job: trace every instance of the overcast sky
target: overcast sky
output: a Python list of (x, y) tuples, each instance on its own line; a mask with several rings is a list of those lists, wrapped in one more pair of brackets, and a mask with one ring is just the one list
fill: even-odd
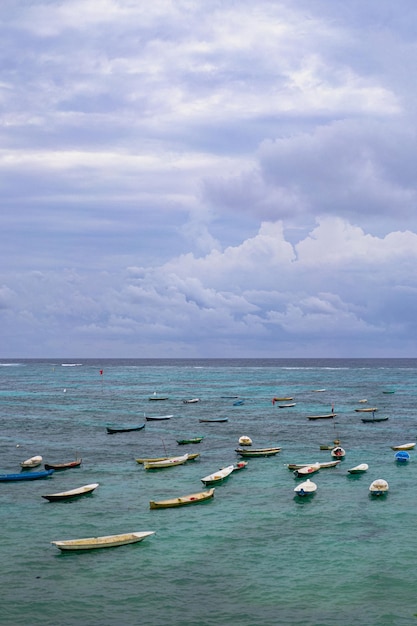
[(2, 0), (0, 10), (0, 257), (0, 357), (415, 357), (417, 346), (417, 1), (411, 0), (93, 0)]

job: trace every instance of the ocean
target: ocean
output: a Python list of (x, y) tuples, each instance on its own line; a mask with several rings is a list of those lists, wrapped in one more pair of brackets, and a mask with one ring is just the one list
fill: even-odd
[[(417, 597), (413, 570), (417, 547), (417, 452), (411, 450), (409, 463), (397, 464), (391, 446), (416, 441), (417, 359), (232, 359), (152, 360), (112, 359), (4, 360), (0, 363), (0, 445), (2, 474), (20, 472), (20, 461), (41, 454), (45, 463), (60, 463), (83, 457), (79, 468), (57, 472), (45, 480), (0, 483), (1, 549), (1, 626), (85, 626), (227, 626), (397, 626), (417, 624)], [(214, 498), (202, 504), (152, 511), (148, 502), (205, 490), (200, 478), (238, 460), (238, 438), (243, 435), (251, 437), (254, 447), (282, 447), (276, 456), (248, 459), (248, 466), (216, 486)], [(339, 439), (347, 454), (337, 467), (319, 470), (312, 478), (319, 488), (312, 497), (300, 498), (293, 493), (298, 481), (286, 464), (331, 461), (330, 451), (319, 447)], [(133, 531), (156, 531), (142, 542), (110, 549), (63, 553), (51, 541), (123, 533)], [(134, 459), (187, 453), (200, 453), (197, 459), (173, 468), (148, 471)], [(49, 503), (40, 496), (96, 482), (100, 485), (93, 494), (71, 501)], [(170, 420), (147, 421), (144, 430), (108, 435), (105, 427), (145, 424), (145, 415), (174, 415)], [(378, 407), (377, 416), (388, 416), (388, 421), (364, 424), (356, 407)], [(380, 498), (369, 495), (369, 484), (378, 477), (389, 481), (389, 494)], [(361, 462), (370, 465), (366, 473), (352, 477), (347, 470)], [(294, 407), (280, 408), (273, 397), (293, 397)], [(328, 414), (334, 404), (335, 418), (309, 421), (307, 415)], [(177, 439), (204, 436), (200, 444), (178, 445)], [(228, 422), (208, 423), (199, 419), (227, 417)], [(149, 401), (154, 393), (168, 398), (162, 401)], [(198, 403), (184, 404), (183, 399), (200, 398)], [(235, 396), (245, 402), (235, 407)]]

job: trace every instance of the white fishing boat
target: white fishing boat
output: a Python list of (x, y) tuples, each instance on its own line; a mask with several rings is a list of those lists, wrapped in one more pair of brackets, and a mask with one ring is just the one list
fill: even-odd
[(331, 450), (331, 456), (335, 458), (342, 458), (344, 457), (346, 453), (344, 449), (340, 446), (337, 446)]
[(319, 464), (318, 462), (313, 464), (304, 466), (294, 471), (294, 475), (298, 477), (302, 477), (316, 472), (320, 470), (320, 462)]
[(94, 483), (86, 485), (70, 490), (41, 496), (51, 502), (56, 501), (67, 500), (76, 498), (85, 495), (92, 493), (99, 485), (99, 483)]
[(302, 483), (301, 483), (294, 488), (294, 491), (297, 495), (302, 497), (306, 496), (311, 495), (317, 490), (317, 484), (313, 482), (309, 479), (307, 479), (307, 480)]
[(378, 479), (373, 481), (369, 487), (369, 490), (371, 494), (377, 496), (384, 495), (388, 492), (389, 488), (388, 482), (383, 479)]
[(391, 447), (393, 451), (409, 450), (414, 448), (416, 444), (415, 442), (411, 443), (408, 443)]
[(248, 436), (241, 436), (238, 441), (239, 444), (242, 445), (247, 446), (251, 446), (253, 442), (252, 443), (252, 439)]
[[(298, 464), (294, 463), (292, 464), (288, 464), (287, 466), (289, 470), (297, 470), (307, 466), (315, 465), (315, 463), (300, 463)], [(340, 464), (340, 460), (334, 460), (336, 461), (332, 461), (319, 463), (320, 469), (334, 467)]]
[(20, 463), (21, 467), (24, 469), (28, 469), (33, 468), (38, 466), (42, 463), (43, 459), (41, 455), (36, 455)]
[(72, 540), (52, 541), (51, 543), (61, 550), (88, 550), (93, 549), (114, 547), (139, 542), (151, 535), (155, 534), (155, 531), (148, 531), (146, 532), (134, 532), (114, 535), (76, 539)]
[(144, 468), (148, 470), (151, 469), (155, 469), (171, 467), (183, 464), (188, 460), (189, 455), (187, 454), (181, 456), (175, 457), (169, 457), (166, 459), (159, 461), (151, 462), (147, 462), (143, 463)]
[(363, 473), (367, 471), (369, 467), (368, 464), (364, 463), (362, 463), (352, 468), (348, 469), (348, 472), (351, 474), (359, 474)]
[(201, 480), (205, 485), (209, 485), (221, 482), (231, 474), (234, 471), (235, 467), (233, 464), (228, 466), (202, 478)]

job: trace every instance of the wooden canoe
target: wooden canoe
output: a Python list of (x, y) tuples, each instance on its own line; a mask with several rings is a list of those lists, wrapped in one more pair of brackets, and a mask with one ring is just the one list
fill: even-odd
[[(334, 461), (319, 463), (320, 469), (322, 469), (334, 467), (340, 464), (340, 460), (336, 460)], [(316, 463), (305, 463), (301, 464), (288, 464), (287, 466), (289, 470), (297, 470), (307, 466), (316, 465)]]
[(54, 470), (45, 470), (34, 472), (23, 472), (19, 473), (7, 474), (0, 475), (0, 482), (22, 481), (31, 480), (41, 479), (46, 478), (50, 476), (54, 473)]
[(154, 421), (167, 420), (172, 418), (174, 416), (171, 414), (169, 415), (151, 416), (145, 416), (145, 419), (148, 421)]
[(144, 424), (133, 426), (118, 427), (114, 426), (110, 427), (106, 427), (107, 433), (110, 434), (115, 434), (120, 433), (137, 431), (142, 430), (145, 426), (145, 422)]
[(200, 437), (193, 437), (195, 438), (177, 440), (178, 445), (195, 444), (200, 443), (203, 439), (204, 437), (202, 436)]
[(330, 419), (335, 417), (338, 415), (335, 413), (329, 413), (331, 414), (313, 415), (307, 416), (307, 419), (311, 420), (326, 419)]
[(407, 450), (413, 449), (415, 447), (416, 443), (407, 443), (402, 445), (392, 446), (391, 448), (396, 451)]
[(202, 423), (216, 423), (227, 422), (228, 420), (227, 416), (226, 418), (219, 418), (199, 419), (199, 422)]
[(78, 498), (78, 497), (92, 493), (99, 485), (99, 483), (94, 483), (86, 485), (71, 490), (50, 494), (43, 495), (42, 497), (50, 502), (66, 500)]
[[(140, 464), (151, 463), (162, 461), (165, 461), (173, 457), (157, 457), (155, 458), (140, 458), (136, 459), (136, 462)], [(187, 461), (193, 460), (199, 457), (201, 455), (198, 453), (194, 453), (192, 454), (188, 454), (188, 458)]]
[(278, 407), (281, 408), (290, 408), (296, 406), (296, 403), (286, 403), (284, 404), (279, 404)]
[(188, 459), (188, 454), (177, 457), (170, 457), (162, 461), (151, 462), (147, 462), (143, 464), (146, 470), (163, 468), (172, 467), (184, 464)]
[(213, 498), (215, 489), (214, 486), (207, 491), (195, 493), (175, 498), (165, 500), (157, 501), (150, 501), (150, 509), (156, 509), (177, 507), (192, 504), (203, 502)]
[(81, 458), (72, 461), (64, 463), (54, 464), (47, 464), (49, 463), (44, 464), (45, 469), (47, 470), (52, 469), (56, 471), (64, 470), (73, 468), (80, 467), (82, 460)]
[(191, 399), (184, 399), (183, 402), (185, 404), (191, 404), (199, 402), (201, 400), (198, 398), (195, 398)]
[(57, 541), (52, 541), (51, 543), (61, 550), (88, 550), (93, 549), (115, 547), (139, 542), (149, 536), (154, 534), (156, 531), (150, 531), (146, 532), (136, 532), (105, 536), (85, 538), (80, 539)]
[(315, 463), (310, 465), (304, 466), (294, 471), (294, 475), (297, 477), (304, 477), (320, 470), (320, 463)]
[(159, 401), (168, 400), (169, 397), (167, 396), (161, 396), (156, 394), (156, 392), (154, 392), (154, 394), (148, 398), (150, 402), (151, 401)]
[(272, 401), (272, 403), (274, 403), (278, 401), (291, 401), (295, 398), (291, 397), (274, 397)]
[(356, 407), (355, 412), (366, 412), (366, 413), (370, 412), (374, 412), (378, 411), (378, 408), (374, 407), (370, 408), (357, 408)]
[(246, 449), (238, 448), (235, 450), (239, 455), (249, 457), (260, 457), (271, 456), (277, 454), (282, 448), (276, 447), (274, 448), (266, 448), (256, 449), (254, 448), (250, 449)]
[(38, 455), (36, 455), (20, 463), (20, 466), (24, 469), (28, 469), (33, 468), (39, 466), (42, 462), (42, 456)]
[(386, 421), (390, 418), (386, 417), (371, 417), (367, 418), (361, 418), (361, 421), (364, 423), (381, 422)]
[(234, 465), (230, 465), (224, 468), (223, 468), (218, 471), (204, 477), (200, 480), (206, 485), (214, 484), (221, 482), (229, 476), (234, 470)]

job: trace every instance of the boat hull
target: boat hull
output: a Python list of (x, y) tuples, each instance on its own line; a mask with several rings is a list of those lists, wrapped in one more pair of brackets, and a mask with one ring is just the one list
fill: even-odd
[(55, 472), (51, 469), (37, 472), (24, 472), (17, 474), (6, 474), (0, 475), (0, 482), (4, 482), (23, 481), (41, 479), (46, 478), (50, 476)]
[(247, 457), (262, 457), (271, 456), (275, 455), (280, 452), (281, 448), (276, 448), (254, 449), (246, 450), (244, 449), (238, 448), (235, 450), (240, 456)]
[(106, 427), (107, 433), (110, 434), (115, 434), (129, 432), (137, 431), (142, 430), (145, 426), (145, 424), (141, 424), (143, 425), (128, 427), (123, 428), (111, 427)]
[(158, 501), (150, 501), (150, 509), (154, 509), (171, 508), (194, 504), (204, 502), (213, 498), (215, 489), (214, 487), (205, 492), (200, 492), (176, 498)]
[(137, 532), (106, 536), (85, 538), (73, 540), (54, 541), (50, 542), (62, 551), (78, 550), (86, 550), (116, 547), (139, 542), (151, 535), (155, 534), (155, 531), (150, 531), (146, 532)]
[(85, 485), (79, 488), (78, 488), (64, 492), (60, 492), (52, 494), (48, 494), (41, 496), (45, 499), (51, 502), (75, 499), (85, 495), (91, 494), (99, 485), (99, 483), (92, 483), (94, 484)]
[(82, 462), (82, 459), (77, 459), (71, 462), (59, 464), (47, 464), (47, 462), (44, 466), (45, 470), (54, 469), (52, 470), (59, 471), (73, 468), (80, 467)]

